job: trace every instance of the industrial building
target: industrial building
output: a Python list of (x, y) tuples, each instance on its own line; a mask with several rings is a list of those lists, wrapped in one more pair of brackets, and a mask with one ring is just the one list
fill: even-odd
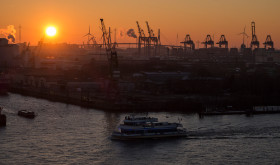
[(20, 53), (19, 52), (19, 46), (15, 44), (10, 44), (8, 43), (8, 39), (4, 38), (0, 38), (0, 68), (8, 68), (17, 66), (19, 62), (20, 62), (18, 58), (19, 58)]

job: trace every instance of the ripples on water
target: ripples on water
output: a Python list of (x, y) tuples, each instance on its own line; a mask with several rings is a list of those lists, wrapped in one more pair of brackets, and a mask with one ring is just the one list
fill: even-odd
[[(0, 164), (113, 164), (280, 164), (280, 115), (256, 115), (252, 117), (247, 117), (244, 115), (218, 116), (206, 117), (200, 120), (196, 114), (162, 113), (150, 113), (150, 116), (158, 117), (160, 121), (177, 121), (178, 117), (183, 119), (182, 123), (189, 131), (188, 138), (157, 140), (133, 141), (111, 141), (109, 137), (111, 133), (123, 119), (126, 114), (114, 113), (108, 113), (92, 109), (87, 109), (76, 106), (23, 96), (15, 94), (9, 94), (9, 96), (4, 96), (0, 97), (0, 105), (4, 107), (4, 112), (7, 116), (7, 126), (4, 128), (0, 128)], [(28, 119), (17, 116), (17, 111), (22, 109), (28, 109), (36, 112), (39, 115), (33, 120)]]

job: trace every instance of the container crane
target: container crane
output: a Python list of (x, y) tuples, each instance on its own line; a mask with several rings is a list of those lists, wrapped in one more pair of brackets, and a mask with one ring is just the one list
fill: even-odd
[(149, 35), (150, 41), (152, 41), (156, 43), (158, 43), (158, 39), (159, 38), (155, 37), (155, 35), (153, 31), (150, 27), (147, 21), (146, 22), (146, 23)]
[(138, 49), (139, 54), (141, 54), (141, 45), (143, 41), (144, 44), (144, 48), (146, 45), (146, 43), (147, 39), (146, 39), (144, 31), (140, 26), (138, 21), (136, 21), (138, 29), (139, 36), (138, 39), (138, 47), (139, 51)]
[(205, 45), (205, 47), (206, 49), (208, 45), (210, 45), (212, 49), (214, 46), (214, 42), (211, 37), (212, 36), (208, 35), (207, 36), (204, 42), (201, 43)]
[(265, 47), (266, 51), (267, 49), (270, 50), (274, 50), (274, 43), (271, 38), (271, 35), (267, 35), (266, 41), (263, 43)]
[(195, 45), (189, 34), (187, 34), (184, 41), (179, 43), (185, 44), (184, 45), (185, 50), (187, 48), (188, 48), (192, 50), (196, 49), (195, 48)]
[[(150, 53), (150, 47), (153, 41), (153, 45), (158, 46), (158, 37), (155, 37), (153, 30), (150, 28), (148, 21), (146, 21), (147, 28), (149, 36), (150, 37), (147, 37), (148, 52), (148, 56)], [(155, 55), (156, 53), (156, 48), (155, 50)]]
[(140, 26), (138, 21), (136, 21), (138, 29), (139, 37), (140, 38), (145, 37), (144, 31), (143, 30)]
[(228, 42), (225, 37), (225, 35), (221, 35), (219, 42), (215, 43), (218, 44), (221, 49), (224, 44), (224, 48), (228, 48)]
[(251, 48), (259, 48), (259, 42), (255, 33), (255, 22), (253, 22), (251, 23), (252, 31), (252, 39), (250, 47), (251, 45)]

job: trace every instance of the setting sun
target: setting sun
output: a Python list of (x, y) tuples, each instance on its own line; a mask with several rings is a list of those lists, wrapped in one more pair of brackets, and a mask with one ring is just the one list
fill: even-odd
[(55, 35), (56, 33), (56, 28), (54, 27), (48, 27), (46, 30), (46, 34), (51, 37)]

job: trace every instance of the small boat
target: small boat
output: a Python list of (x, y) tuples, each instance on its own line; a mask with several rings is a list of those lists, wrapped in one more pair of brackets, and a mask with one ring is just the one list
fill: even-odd
[(123, 123), (118, 126), (118, 130), (113, 132), (111, 138), (111, 139), (116, 140), (123, 140), (142, 139), (157, 139), (164, 138), (179, 137), (183, 137), (187, 136), (187, 132), (180, 123), (158, 122), (158, 119), (153, 117), (142, 117), (126, 116)]
[(35, 113), (31, 111), (24, 110), (20, 110), (19, 112), (18, 110), (18, 116), (20, 116), (32, 119), (35, 118)]

